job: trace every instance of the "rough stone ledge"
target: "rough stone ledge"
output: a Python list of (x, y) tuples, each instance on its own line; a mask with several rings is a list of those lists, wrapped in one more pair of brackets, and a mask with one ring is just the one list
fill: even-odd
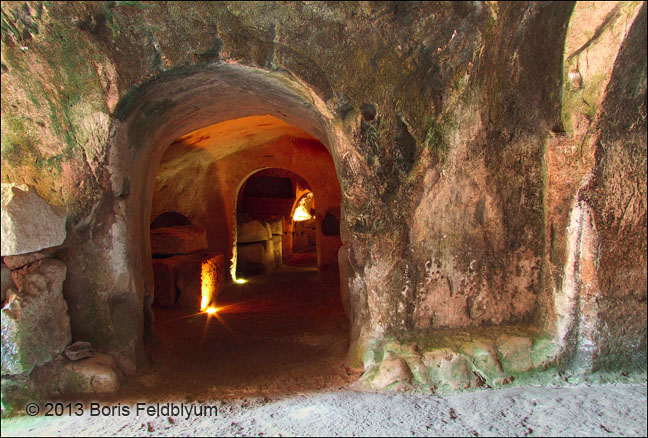
[(21, 268), (25, 266), (47, 258), (52, 258), (55, 252), (55, 248), (47, 248), (42, 250), (29, 253), (12, 256), (6, 256), (2, 258), (4, 264), (11, 270), (16, 270)]
[(505, 326), (466, 330), (440, 330), (405, 340), (387, 338), (371, 342), (364, 357), (365, 370), (357, 385), (359, 389), (398, 390), (415, 390), (443, 394), (483, 387), (499, 387), (555, 367), (558, 362), (559, 346), (553, 342), (551, 336), (531, 327), (517, 326)]

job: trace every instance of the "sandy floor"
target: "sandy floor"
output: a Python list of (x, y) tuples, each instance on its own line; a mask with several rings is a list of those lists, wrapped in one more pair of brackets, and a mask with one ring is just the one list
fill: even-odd
[(158, 416), (136, 415), (133, 407), (130, 415), (125, 417), (103, 416), (14, 418), (2, 421), (2, 436), (103, 436), (108, 435), (139, 436), (328, 436), (531, 436), (646, 436), (646, 385), (630, 384), (615, 384), (556, 388), (532, 387), (483, 391), (443, 397), (406, 394), (371, 394), (344, 390), (319, 392), (267, 399), (247, 398), (229, 402), (209, 401), (204, 403), (218, 408), (217, 416)]
[[(220, 296), (218, 317), (190, 314), (181, 310), (156, 310), (157, 341), (148, 351), (152, 365), (126, 382), (118, 395), (84, 401), (83, 416), (75, 401), (62, 416), (16, 417), (2, 420), (2, 436), (58, 436), (127, 435), (143, 436), (204, 435), (220, 436), (277, 435), (300, 436), (332, 435), (393, 436), (418, 435), (605, 436), (610, 435), (647, 436), (646, 389), (645, 378), (638, 384), (587, 384), (559, 387), (524, 387), (480, 391), (449, 396), (434, 396), (415, 394), (380, 394), (354, 391), (350, 388), (360, 374), (344, 367), (344, 359), (348, 343), (348, 324), (339, 300), (339, 289), (335, 275), (323, 275), (304, 267), (306, 259), (297, 265), (268, 276), (252, 278), (246, 285), (230, 285)], [(141, 407), (154, 409), (160, 404), (160, 412), (137, 411), (137, 402)], [(183, 405), (185, 413), (163, 411)], [(111, 410), (110, 415), (99, 414), (95, 407)], [(207, 405), (218, 412), (206, 412)]]

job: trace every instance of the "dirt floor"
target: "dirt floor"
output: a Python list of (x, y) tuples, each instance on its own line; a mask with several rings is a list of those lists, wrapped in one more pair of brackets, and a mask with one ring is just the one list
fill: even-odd
[(218, 313), (210, 316), (203, 313), (194, 315), (182, 310), (155, 309), (157, 342), (150, 350), (151, 372), (131, 382), (121, 396), (139, 398), (143, 392), (156, 399), (183, 395), (187, 398), (217, 397), (221, 399), (238, 398), (242, 396), (267, 396), (346, 386), (359, 377), (345, 368), (343, 363), (348, 345), (348, 324), (339, 296), (339, 280), (336, 272), (325, 276), (309, 265), (314, 263), (313, 257), (304, 256), (294, 259), (291, 264), (271, 274), (252, 277), (243, 284), (233, 284), (226, 287), (217, 299)]
[(352, 435), (357, 436), (456, 435), (541, 436), (548, 435), (605, 436), (610, 435), (647, 436), (646, 387), (645, 378), (639, 383), (586, 384), (559, 387), (535, 386), (479, 391), (448, 396), (413, 394), (381, 394), (356, 391), (351, 386), (359, 377), (359, 372), (345, 368), (344, 360), (348, 343), (348, 323), (339, 299), (339, 287), (336, 273), (323, 274), (308, 266), (314, 259), (302, 256), (289, 266), (269, 275), (251, 278), (244, 284), (232, 284), (224, 290), (218, 300), (219, 312), (214, 316), (190, 314), (181, 310), (155, 309), (157, 341), (148, 350), (151, 365), (126, 381), (119, 393), (110, 397), (83, 400), (84, 405), (71, 404), (71, 411), (59, 416), (16, 417), (2, 420), (2, 436), (84, 436), (101, 435), (168, 436), (179, 435), (202, 436), (279, 436)]

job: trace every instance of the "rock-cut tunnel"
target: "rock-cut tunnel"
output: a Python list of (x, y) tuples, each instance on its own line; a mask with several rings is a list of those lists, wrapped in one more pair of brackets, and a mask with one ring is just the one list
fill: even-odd
[[(148, 174), (132, 175), (131, 186), (136, 193), (140, 177), (148, 189), (140, 194), (145, 200), (139, 226), (147, 231), (133, 238), (140, 241), (145, 286), (143, 299), (144, 351), (168, 378), (178, 383), (178, 390), (195, 382), (229, 388), (253, 387), (270, 391), (279, 389), (269, 370), (285, 370), (280, 374), (294, 376), (292, 385), (282, 385), (281, 391), (316, 388), (349, 379), (343, 366), (348, 346), (349, 324), (340, 298), (338, 259), (342, 197), (332, 154), (321, 131), (313, 130), (312, 106), (289, 95), (285, 86), (270, 87), (231, 79), (236, 85), (228, 84), (219, 90), (220, 107), (203, 114), (210, 116), (199, 124), (178, 109), (164, 119), (164, 126), (155, 127), (164, 134), (171, 124), (174, 130), (150, 144), (151, 159)], [(191, 97), (167, 95), (182, 107)], [(259, 88), (242, 93), (250, 99), (241, 99), (240, 85)], [(147, 278), (149, 261), (152, 265), (153, 281)], [(230, 115), (214, 118), (213, 114), (223, 114), (225, 107)], [(190, 107), (193, 112), (200, 104), (195, 102)], [(268, 81), (272, 78), (260, 77), (256, 81)], [(227, 101), (229, 92), (236, 101)], [(194, 98), (204, 100), (202, 93)]]

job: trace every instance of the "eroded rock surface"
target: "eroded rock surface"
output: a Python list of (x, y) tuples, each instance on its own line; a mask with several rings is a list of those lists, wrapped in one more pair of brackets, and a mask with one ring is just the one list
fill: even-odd
[(94, 356), (69, 363), (63, 368), (59, 382), (59, 389), (62, 394), (76, 394), (85, 393), (98, 394), (113, 393), (118, 391), (120, 387), (120, 373), (114, 360), (108, 355), (96, 353)]
[(11, 256), (7, 256), (3, 257), (3, 262), (9, 269), (14, 270), (18, 269), (24, 266), (35, 262), (43, 259), (52, 257), (53, 253), (52, 249), (45, 249), (43, 250), (34, 252)]
[[(441, 331), (434, 334), (433, 339), (425, 338), (423, 344), (391, 340), (381, 342), (371, 345), (364, 359), (365, 370), (361, 379), (362, 386), (377, 389), (394, 389), (397, 382), (403, 382), (421, 390), (444, 394), (485, 386), (493, 388), (509, 384), (519, 378), (541, 373), (556, 362), (558, 345), (553, 343), (551, 338), (528, 327), (505, 326), (488, 328), (473, 332), (465, 331)], [(402, 364), (406, 364), (409, 373), (405, 371)]]
[[(166, 178), (183, 174), (187, 192), (164, 185), (158, 192), (158, 213), (170, 210), (167, 199), (188, 211), (192, 208), (223, 232), (219, 252), (232, 251), (233, 188), (258, 167), (241, 169), (221, 181), (225, 166), (235, 168), (238, 154), (257, 146), (259, 165), (306, 167), (312, 164), (292, 153), (277, 160), (275, 145), (300, 148), (317, 138), (331, 155), (342, 196), (340, 230), (345, 242), (345, 294), (350, 316), (350, 361), (360, 364), (372, 343), (414, 332), (421, 342), (438, 330), (530, 323), (543, 331), (528, 342), (496, 343), (471, 351), (441, 345), (474, 360), (496, 373), (493, 354), (521, 360), (501, 360), (502, 373), (551, 365), (558, 355), (582, 368), (644, 366), (646, 357), (646, 4), (641, 2), (523, 3), (492, 2), (241, 4), (235, 2), (147, 3), (137, 7), (127, 2), (65, 2), (21, 4), (3, 1), (3, 126), (2, 181), (33, 184), (49, 203), (65, 208), (80, 244), (64, 253), (72, 274), (65, 294), (76, 310), (75, 332), (135, 359), (142, 346), (140, 324), (142, 297), (153, 294), (153, 275), (142, 231), (149, 228), (154, 176), (166, 148), (175, 155), (160, 169)], [(244, 132), (218, 146), (207, 128), (264, 113), (281, 121), (261, 132)], [(569, 223), (580, 208), (588, 224), (571, 234)], [(260, 230), (254, 241), (269, 241), (271, 232)], [(288, 135), (278, 138), (273, 128), (283, 123)], [(301, 229), (302, 246), (315, 233)], [(120, 315), (132, 315), (138, 322), (126, 324)], [(265, 264), (266, 249), (254, 256)]]
[(66, 267), (60, 260), (46, 259), (12, 272), (13, 279), (17, 286), (16, 296), (2, 311), (2, 374), (17, 374), (28, 373), (36, 366), (47, 362), (63, 351), (71, 339), (70, 325), (67, 306), (62, 294), (62, 288), (66, 273)]
[(10, 269), (3, 263), (1, 265), (1, 300), (3, 307), (6, 299), (8, 289), (11, 288), (15, 294), (16, 287), (12, 278)]
[(66, 236), (66, 214), (59, 209), (51, 206), (42, 198), (38, 194), (34, 188), (29, 186), (2, 182), (2, 256), (9, 256), (37, 251), (62, 244)]

